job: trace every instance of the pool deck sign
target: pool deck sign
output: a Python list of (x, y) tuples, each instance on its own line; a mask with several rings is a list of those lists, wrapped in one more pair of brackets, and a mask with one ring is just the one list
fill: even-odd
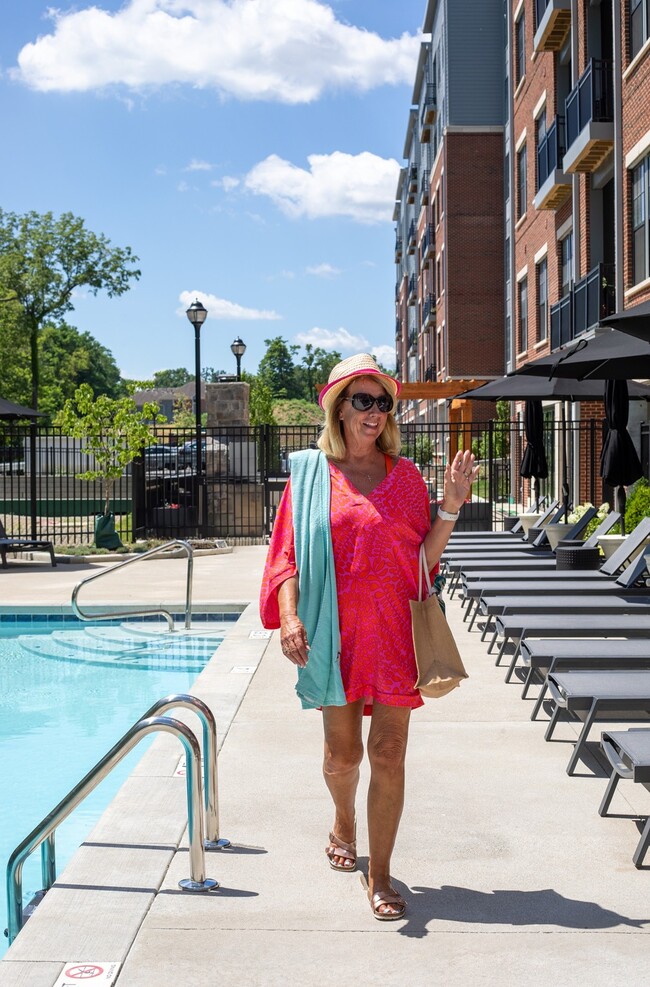
[(91, 961), (81, 962), (76, 960), (65, 964), (63, 971), (53, 987), (77, 987), (78, 984), (85, 983), (91, 984), (95, 987), (112, 987), (116, 980), (121, 966), (121, 962)]

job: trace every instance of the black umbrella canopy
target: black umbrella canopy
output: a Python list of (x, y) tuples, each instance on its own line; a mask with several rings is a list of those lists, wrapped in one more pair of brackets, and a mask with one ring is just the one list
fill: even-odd
[(594, 381), (612, 379), (629, 380), (650, 378), (650, 342), (645, 342), (628, 334), (613, 329), (589, 339), (580, 338), (568, 346), (549, 355), (530, 362), (519, 370), (518, 375), (529, 375), (545, 377), (549, 379), (562, 378), (576, 379), (581, 382), (588, 380)]
[(625, 486), (629, 486), (642, 476), (642, 467), (631, 437), (627, 429), (629, 408), (628, 387), (626, 381), (618, 380), (606, 381), (605, 410), (608, 429), (601, 452), (601, 476), (607, 484), (617, 489), (617, 507), (623, 520), (625, 515)]
[(611, 316), (602, 319), (601, 323), (645, 341), (650, 341), (650, 300), (621, 311)]
[(31, 408), (19, 405), (5, 399), (0, 398), (0, 419), (35, 418), (43, 414)]
[[(562, 377), (554, 377), (548, 380), (548, 368), (543, 376), (526, 376), (524, 371), (513, 373), (461, 394), (456, 397), (477, 400), (527, 400), (531, 399), (576, 401), (597, 399), (604, 400), (605, 392), (605, 381), (597, 379), (584, 380), (566, 379)], [(630, 382), (629, 387), (629, 395), (633, 398), (650, 398), (650, 386)], [(552, 357), (545, 357), (544, 360), (557, 360), (557, 353)]]

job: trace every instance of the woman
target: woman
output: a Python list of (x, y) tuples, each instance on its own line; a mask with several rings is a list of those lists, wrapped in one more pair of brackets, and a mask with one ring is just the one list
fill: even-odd
[(327, 419), (316, 450), (292, 455), (291, 475), (277, 513), (260, 595), (263, 626), (279, 629), (283, 653), (298, 669), (297, 691), (305, 708), (322, 708), (325, 744), (323, 773), (336, 810), (326, 854), (333, 870), (351, 872), (357, 867), (355, 800), (363, 751), (362, 715), (372, 714), (367, 746), (371, 775), (367, 801), (369, 850), (368, 895), (374, 916), (381, 921), (403, 918), (407, 904), (391, 885), (390, 862), (403, 806), (405, 757), (410, 712), (424, 703), (414, 684), (416, 677), (409, 600), (418, 598), (418, 550), (424, 540), (428, 568), (435, 570), (478, 469), (470, 452), (458, 453), (445, 471), (443, 499), (432, 526), (426, 486), (414, 464), (399, 455), (400, 437), (393, 414), (400, 384), (381, 371), (370, 354), (358, 354), (336, 365), (318, 399)]

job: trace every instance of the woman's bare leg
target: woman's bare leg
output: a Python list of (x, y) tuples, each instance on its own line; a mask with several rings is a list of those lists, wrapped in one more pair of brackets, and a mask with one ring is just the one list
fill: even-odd
[[(368, 795), (368, 820), (369, 854), (368, 880), (370, 897), (377, 892), (386, 892), (391, 889), (390, 876), (390, 863), (403, 807), (404, 795), (405, 760), (410, 714), (410, 708), (386, 706), (375, 702), (373, 706), (372, 720), (368, 740), (368, 752), (371, 769), (371, 777)], [(400, 910), (397, 906), (386, 904), (379, 909), (387, 914), (396, 913)]]
[[(323, 774), (335, 806), (335, 818), (332, 833), (348, 844), (355, 839), (355, 799), (359, 778), (359, 768), (363, 755), (363, 745), (361, 728), (363, 712), (363, 700), (343, 706), (328, 706), (323, 708), (324, 742)], [(338, 866), (351, 867), (353, 861), (333, 854), (332, 859)]]

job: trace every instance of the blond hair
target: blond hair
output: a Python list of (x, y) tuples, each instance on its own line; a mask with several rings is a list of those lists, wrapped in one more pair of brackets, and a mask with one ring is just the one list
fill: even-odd
[[(327, 457), (336, 461), (344, 460), (347, 452), (343, 424), (339, 417), (339, 411), (345, 399), (345, 393), (341, 392), (333, 402), (326, 408), (325, 419), (317, 444)], [(399, 429), (392, 411), (388, 414), (384, 429), (376, 441), (377, 448), (382, 452), (395, 457), (400, 455), (401, 445), (401, 438)], [(377, 378), (361, 376), (354, 378), (355, 382), (367, 379), (372, 380)]]

